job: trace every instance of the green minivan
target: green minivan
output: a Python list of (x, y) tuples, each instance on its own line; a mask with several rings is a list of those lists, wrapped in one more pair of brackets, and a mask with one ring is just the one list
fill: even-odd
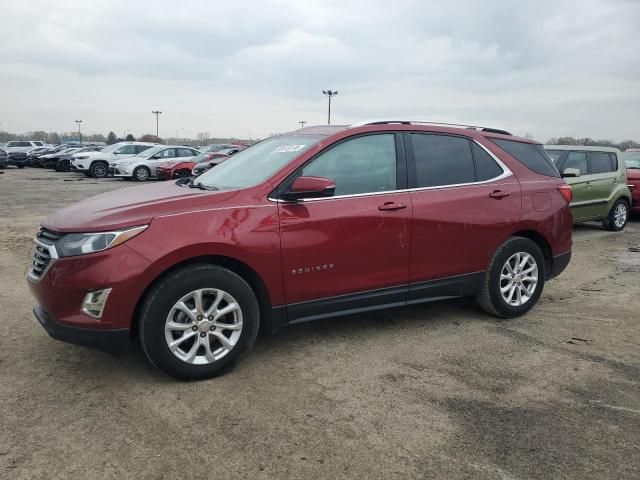
[(605, 228), (614, 231), (619, 231), (624, 228), (628, 220), (631, 202), (631, 193), (627, 185), (626, 170), (623, 157), (621, 151), (616, 148), (580, 146), (550, 145), (545, 145), (546, 152), (552, 160), (567, 183), (573, 188), (573, 198), (570, 206), (575, 223), (590, 221), (602, 221)]

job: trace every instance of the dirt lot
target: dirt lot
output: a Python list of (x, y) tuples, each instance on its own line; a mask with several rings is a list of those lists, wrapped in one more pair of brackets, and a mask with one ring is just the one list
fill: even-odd
[(608, 233), (596, 225), (575, 227), (573, 260), (563, 275), (548, 284), (538, 306), (523, 318), (501, 323), (478, 310), (471, 301), (463, 300), (293, 326), (274, 336), (260, 337), (253, 352), (235, 371), (218, 379), (196, 383), (178, 383), (152, 368), (138, 350), (123, 359), (51, 340), (30, 314), (33, 303), (23, 276), (32, 237), (40, 220), (56, 209), (90, 195), (132, 185), (118, 180), (90, 180), (83, 176), (31, 169), (8, 170), (0, 178), (0, 479), (178, 478), (323, 478), (638, 479), (640, 470), (640, 257), (640, 223), (636, 218), (623, 233)]

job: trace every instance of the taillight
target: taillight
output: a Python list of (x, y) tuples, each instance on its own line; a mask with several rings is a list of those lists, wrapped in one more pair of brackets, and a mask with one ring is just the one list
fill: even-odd
[(571, 186), (567, 185), (568, 184), (563, 184), (558, 187), (559, 192), (567, 202), (568, 203), (570, 203), (573, 195)]

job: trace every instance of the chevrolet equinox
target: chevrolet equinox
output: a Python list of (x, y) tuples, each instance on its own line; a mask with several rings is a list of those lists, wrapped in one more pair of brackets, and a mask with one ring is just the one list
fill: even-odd
[(241, 152), (197, 178), (129, 188), (95, 196), (57, 212), (42, 222), (35, 239), (26, 280), (38, 303), (33, 312), (46, 331), (56, 339), (112, 352), (122, 351), (137, 337), (151, 362), (171, 376), (189, 379), (210, 378), (231, 369), (251, 348), (260, 328), (271, 332), (287, 324), (455, 297), (474, 296), (482, 309), (498, 317), (511, 318), (524, 314), (538, 301), (546, 281), (560, 274), (570, 261), (572, 237), (571, 192), (540, 144), (497, 129), (407, 121), (379, 121), (350, 126), (319, 126), (271, 137)]

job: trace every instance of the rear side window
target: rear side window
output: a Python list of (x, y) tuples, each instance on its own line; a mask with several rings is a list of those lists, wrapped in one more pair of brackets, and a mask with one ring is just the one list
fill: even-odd
[(528, 168), (536, 173), (547, 176), (556, 177), (560, 177), (559, 173), (545, 152), (541, 145), (525, 143), (510, 140), (498, 139), (492, 139), (492, 141), (518, 160)]
[(152, 147), (149, 145), (135, 145), (135, 153), (137, 154), (142, 152)]
[(611, 159), (612, 171), (617, 171), (618, 169), (618, 162), (617, 155), (614, 153), (609, 153), (610, 159)]
[(411, 135), (415, 161), (415, 188), (462, 184), (475, 182), (475, 170), (470, 143), (466, 138), (445, 135), (413, 133)]
[(126, 145), (122, 147), (118, 150), (119, 155), (120, 154), (124, 154), (133, 155), (137, 152), (136, 151), (135, 145)]
[(474, 142), (471, 142), (473, 156), (475, 161), (476, 171), (476, 177), (477, 181), (485, 181), (497, 177), (503, 173), (502, 169), (496, 162), (489, 153), (487, 153), (484, 149)]
[(606, 173), (612, 171), (612, 163), (608, 153), (602, 152), (588, 152), (587, 156), (589, 168), (589, 173), (595, 174), (600, 173)]

